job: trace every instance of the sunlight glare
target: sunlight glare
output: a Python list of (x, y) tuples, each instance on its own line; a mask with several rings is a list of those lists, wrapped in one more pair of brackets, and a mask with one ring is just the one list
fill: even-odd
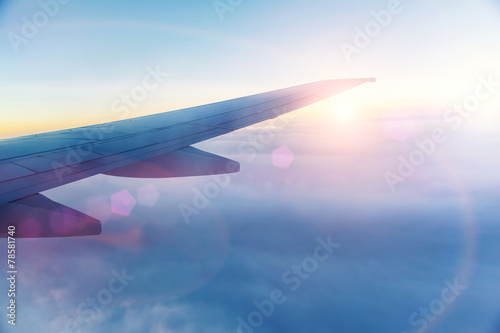
[(356, 119), (356, 115), (352, 106), (353, 105), (347, 104), (341, 104), (339, 105), (338, 105), (334, 108), (335, 110), (332, 116), (332, 121), (336, 123), (346, 124), (351, 122)]

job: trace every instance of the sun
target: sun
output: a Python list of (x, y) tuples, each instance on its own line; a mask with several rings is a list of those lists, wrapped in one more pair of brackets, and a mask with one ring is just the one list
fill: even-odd
[(356, 118), (356, 114), (354, 109), (351, 104), (344, 103), (343, 104), (339, 104), (334, 107), (334, 111), (332, 116), (332, 120), (336, 123), (344, 123), (342, 124), (350, 123)]

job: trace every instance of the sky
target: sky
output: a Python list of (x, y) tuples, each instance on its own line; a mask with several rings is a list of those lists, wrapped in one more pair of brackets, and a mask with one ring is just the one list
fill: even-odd
[(132, 117), (193, 106), (324, 79), (359, 77), (378, 77), (377, 87), (352, 93), (360, 111), (371, 116), (386, 112), (388, 108), (416, 106), (423, 107), (449, 105), (473, 84), (477, 76), (498, 71), (499, 37), (494, 32), (500, 28), (498, 3), (493, 1), (459, 1), (452, 8), (447, 1), (419, 2), (402, 0), (396, 14), (392, 14), (387, 24), (353, 55), (346, 57), (341, 49), (343, 42), (355, 46), (356, 27), (363, 30), (373, 21), (373, 14), (388, 10), (387, 1), (354, 1), (347, 3), (336, 1), (243, 1), (229, 10), (218, 12), (212, 1), (148, 1), (139, 3), (123, 1), (69, 1), (66, 5), (49, 6), (55, 14), (46, 21), (41, 21), (35, 33), (26, 28), (23, 18), (31, 22), (42, 7), (35, 1), (6, 1), (3, 6), (0, 33), (5, 37), (0, 39), (1, 135), (5, 137), (91, 124), (116, 117), (110, 109), (113, 101), (140, 83), (148, 67), (160, 67), (170, 75), (127, 117)]
[[(396, 7), (387, 1), (221, 1), (216, 8), (213, 1), (69, 1), (65, 3), (0, 0), (0, 139), (99, 123), (194, 106), (325, 79), (375, 77), (376, 81), (285, 116), (277, 127), (265, 122), (200, 144), (195, 147), (241, 162), (241, 172), (219, 178), (203, 177), (152, 180), (120, 178), (100, 175), (44, 192), (47, 197), (103, 221), (103, 233), (95, 237), (19, 240), (18, 321), (15, 329), (1, 319), (0, 332), (75, 332), (368, 332), (498, 332), (500, 328), (499, 256), (497, 203), (500, 183), (498, 168), (500, 81), (500, 4), (496, 1), (402, 1)], [(114, 107), (153, 71), (162, 73), (147, 97), (120, 113)], [(180, 207), (195, 207), (195, 200), (215, 184), (216, 193), (186, 219)], [(44, 7), (55, 13), (33, 33), (25, 28)], [(242, 143), (258, 140), (265, 134), (269, 137), (254, 153), (239, 149)], [(1, 280), (0, 290), (8, 290), (7, 280)], [(474, 110), (459, 113), (456, 105)]]

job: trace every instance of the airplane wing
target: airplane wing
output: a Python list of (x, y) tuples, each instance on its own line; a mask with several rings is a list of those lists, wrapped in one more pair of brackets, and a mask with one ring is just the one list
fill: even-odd
[(102, 124), (9, 139), (0, 140), (0, 235), (6, 236), (10, 226), (16, 226), (16, 238), (85, 236), (101, 234), (101, 223), (96, 219), (44, 197), (40, 192), (98, 174), (105, 174), (124, 177), (157, 178), (177, 177), (239, 172), (239, 163), (191, 147), (191, 145), (255, 124), (304, 107), (374, 79), (345, 79), (322, 81), (201, 106)]

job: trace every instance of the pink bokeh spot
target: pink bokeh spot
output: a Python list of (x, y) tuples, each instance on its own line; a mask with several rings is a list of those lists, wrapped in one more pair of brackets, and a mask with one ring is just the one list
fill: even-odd
[(136, 204), (136, 200), (134, 198), (127, 190), (123, 190), (123, 191), (116, 193), (111, 196), (111, 209), (113, 213), (125, 216), (129, 216)]
[(137, 195), (138, 197), (138, 201), (140, 205), (148, 207), (154, 207), (156, 204), (159, 198), (160, 194), (157, 188), (153, 185), (148, 185), (141, 187), (138, 191)]
[(273, 164), (274, 166), (279, 168), (288, 169), (294, 161), (295, 157), (292, 151), (286, 146), (283, 146), (276, 149), (272, 152), (272, 158)]

